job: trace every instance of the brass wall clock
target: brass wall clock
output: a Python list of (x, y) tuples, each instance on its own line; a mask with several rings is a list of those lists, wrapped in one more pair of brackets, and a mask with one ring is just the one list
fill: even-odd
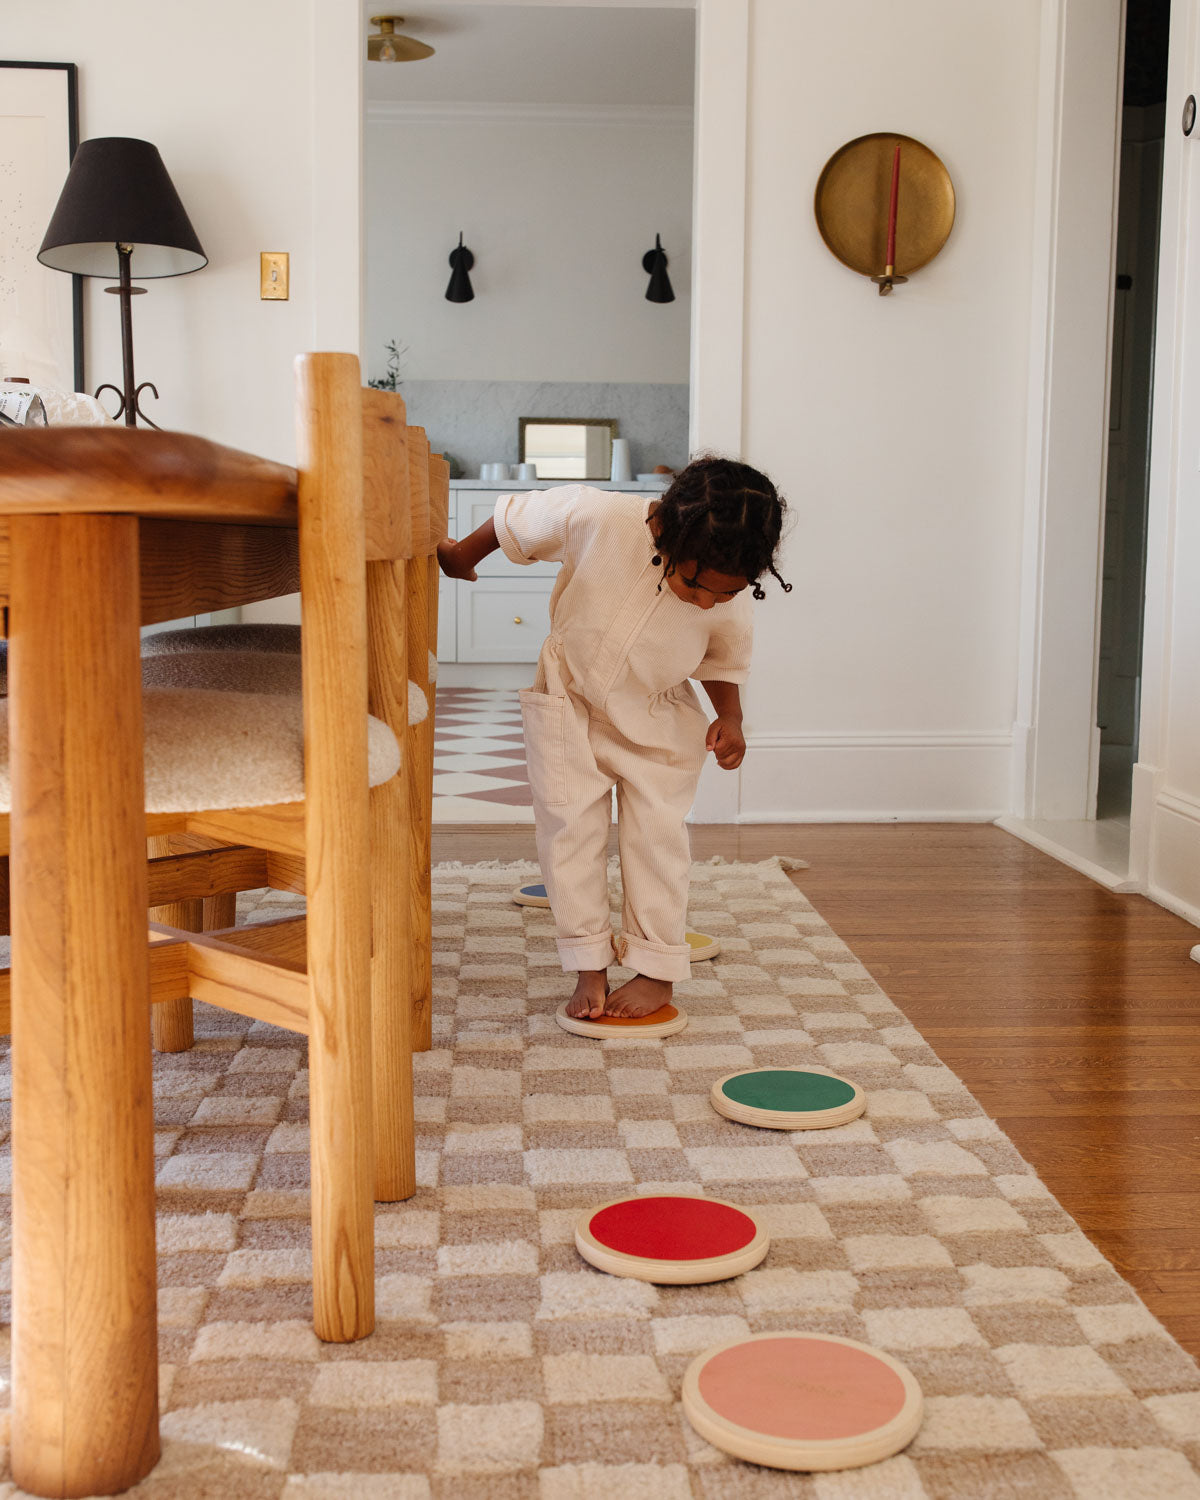
[(940, 158), (924, 144), (906, 135), (883, 132), (861, 136), (843, 145), (825, 164), (817, 184), (814, 205), (817, 226), (829, 250), (845, 265), (875, 282), (882, 296), (934, 258), (944, 246), (955, 220), (955, 192), (950, 176)]

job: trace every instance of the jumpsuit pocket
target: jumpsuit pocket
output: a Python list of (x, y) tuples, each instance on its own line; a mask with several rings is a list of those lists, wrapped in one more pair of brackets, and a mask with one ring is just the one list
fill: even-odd
[(565, 718), (568, 708), (567, 696), (547, 694), (531, 688), (520, 691), (526, 758), (530, 783), (535, 800), (546, 806), (561, 806), (567, 801), (566, 786)]
[(706, 740), (709, 718), (689, 683), (683, 682), (656, 696), (676, 717), (676, 727), (672, 735), (672, 759), (679, 766), (699, 773), (707, 757)]

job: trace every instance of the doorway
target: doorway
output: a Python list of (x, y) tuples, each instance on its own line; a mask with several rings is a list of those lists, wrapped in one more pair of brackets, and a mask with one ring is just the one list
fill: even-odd
[[(427, 55), (411, 62), (364, 61), (365, 350), (368, 375), (403, 395), (409, 419), (450, 462), (449, 534), (467, 536), (491, 515), (499, 496), (551, 482), (527, 471), (539, 458), (527, 445), (531, 421), (602, 425), (621, 443), (580, 472), (590, 486), (653, 498), (689, 459), (691, 277), (696, 13), (689, 5), (433, 0), (399, 29), (413, 34)], [(547, 627), (554, 563), (519, 567), (495, 553), (484, 560), (474, 583), (440, 580), (438, 616), (438, 715), (435, 739), (434, 816), (437, 822), (525, 822), (533, 815), (515, 690), (528, 685)], [(659, 242), (667, 258), (652, 298), (646, 258)]]
[[(1120, 516), (1106, 526), (1108, 438), (1113, 415), (1114, 330), (1133, 351), (1139, 336), (1130, 329), (1146, 320), (1130, 313), (1129, 287), (1115, 292), (1116, 275), (1129, 275), (1117, 256), (1118, 183), (1122, 152), (1126, 21), (1131, 20), (1130, 68), (1143, 53), (1147, 5), (1133, 0), (1052, 0), (1044, 7), (1040, 75), (1029, 435), (1022, 582), (1022, 627), (1014, 737), (1012, 811), (997, 824), (1115, 891), (1139, 889), (1145, 873), (1130, 851), (1141, 848), (1146, 799), (1115, 801), (1117, 817), (1096, 818), (1102, 739), (1098, 712), (1102, 573), (1123, 580), (1136, 605), (1117, 618), (1108, 604), (1109, 644), (1140, 626), (1145, 550), (1144, 475), (1141, 501), (1119, 496)], [(1119, 423), (1132, 429), (1135, 387), (1148, 431), (1150, 367), (1144, 355), (1140, 377), (1120, 348)], [(1151, 253), (1139, 274), (1143, 297), (1155, 280), (1150, 264), (1158, 238), (1157, 189), (1146, 242)], [(1138, 650), (1129, 671), (1130, 651), (1104, 653), (1126, 672), (1135, 722)], [(1116, 549), (1121, 521), (1130, 525), (1135, 545)], [(1112, 762), (1133, 758), (1132, 723), (1127, 747), (1103, 757)], [(1105, 706), (1112, 700), (1115, 674), (1106, 659)], [(1105, 811), (1118, 796), (1106, 775)], [(1101, 561), (1107, 531), (1110, 566)], [(1142, 337), (1153, 338), (1152, 315)]]
[(1111, 379), (1097, 690), (1097, 722), (1100, 740), (1095, 817), (1100, 822), (1129, 829), (1133, 767), (1137, 760), (1144, 606), (1151, 415), (1170, 0), (1127, 0), (1116, 240), (1116, 280), (1112, 322)]

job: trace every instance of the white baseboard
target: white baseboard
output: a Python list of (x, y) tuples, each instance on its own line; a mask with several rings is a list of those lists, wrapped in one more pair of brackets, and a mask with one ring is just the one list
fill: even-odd
[(1155, 796), (1151, 840), (1150, 876), (1146, 892), (1157, 902), (1186, 920), (1200, 927), (1200, 801), (1176, 788), (1162, 787)]
[(1036, 737), (1033, 726), (1018, 720), (1013, 723), (1012, 741), (1010, 791), (1008, 805), (1015, 815), (1023, 815), (1027, 808), (1028, 787), (1032, 786)]
[[(1200, 928), (1200, 906), (1191, 905), (1176, 898), (1172, 893), (1151, 885), (1146, 892), (1148, 897), (1177, 916)], [(1191, 950), (1191, 956), (1200, 962), (1200, 944)]]
[(1130, 878), (1136, 881), (1139, 889), (1148, 890), (1150, 883), (1151, 858), (1153, 841), (1155, 799), (1162, 784), (1162, 774), (1157, 767), (1138, 760), (1133, 764), (1131, 786), (1129, 872)]
[(1012, 736), (1008, 730), (994, 733), (836, 733), (814, 734), (750, 733), (747, 737), (747, 755), (739, 777), (738, 823), (818, 822), (957, 821), (989, 822), (1008, 810), (1011, 778)]
[(995, 823), (1000, 815), (994, 810), (939, 809), (932, 808), (881, 811), (848, 808), (765, 812), (739, 813), (735, 822), (745, 825), (867, 823), (873, 824), (896, 823)]

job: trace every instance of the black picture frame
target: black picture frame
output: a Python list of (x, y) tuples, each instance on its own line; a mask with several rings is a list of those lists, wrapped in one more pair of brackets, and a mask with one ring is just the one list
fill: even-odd
[[(78, 65), (66, 62), (24, 61), (0, 60), (0, 68), (26, 70), (57, 70), (65, 73), (67, 98), (69, 157), (63, 171), (64, 180), (79, 143)], [(71, 288), (73, 339), (73, 368), (74, 390), (85, 391), (85, 351), (83, 305), (83, 276), (71, 275)]]

